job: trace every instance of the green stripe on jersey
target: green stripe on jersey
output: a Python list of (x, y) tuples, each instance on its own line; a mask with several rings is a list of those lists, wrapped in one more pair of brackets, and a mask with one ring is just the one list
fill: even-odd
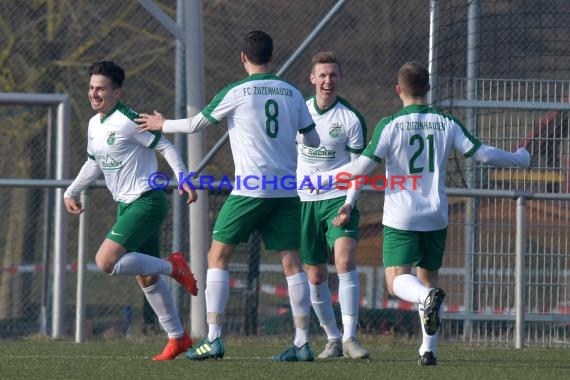
[(361, 154), (364, 150), (364, 148), (359, 149), (355, 149), (348, 146), (346, 146), (346, 150), (352, 153), (359, 154)]
[[(252, 74), (245, 78), (236, 82), (230, 84), (225, 87), (217, 93), (209, 104), (202, 110), (202, 114), (213, 124), (215, 125), (219, 124), (220, 120), (217, 120), (212, 114), (216, 108), (221, 102), (228, 93), (229, 91), (238, 86), (251, 81), (262, 80), (276, 80), (284, 82), (288, 84), (298, 90), (296, 86), (272, 73), (260, 73), (258, 74)], [(311, 126), (308, 126), (309, 130)]]
[(211, 114), (221, 102), (230, 90), (244, 83), (255, 80), (264, 79), (280, 79), (273, 74), (269, 73), (265, 73), (263, 74), (253, 74), (243, 79), (236, 82), (230, 84), (226, 86), (216, 94), (210, 103), (202, 110), (202, 114), (212, 123), (215, 125), (219, 124), (219, 120), (215, 119)]
[(102, 117), (100, 123), (102, 124), (117, 110), (120, 105), (120, 103), (117, 103), (109, 112)]
[[(337, 101), (339, 102), (350, 110), (355, 114), (359, 121), (361, 126), (362, 138), (363, 144), (366, 144), (367, 128), (365, 120), (361, 113), (355, 108), (345, 99), (337, 95)], [(347, 146), (346, 149), (350, 152), (359, 154), (364, 151), (364, 146), (360, 149), (355, 149)]]
[[(319, 108), (315, 95), (306, 98), (306, 102), (307, 101), (311, 100), (314, 108), (316, 112), (320, 115), (322, 115), (326, 113), (330, 110), (334, 108), (337, 103), (340, 103), (352, 112), (353, 112), (358, 119), (360, 123), (362, 135), (363, 144), (366, 144), (367, 129), (365, 120), (361, 113), (356, 109), (345, 99), (337, 95), (335, 102), (330, 105), (324, 109)], [(364, 148), (358, 149), (352, 148), (346, 145), (346, 150), (350, 152), (359, 154), (363, 152)]]
[(379, 163), (383, 160), (381, 158), (374, 155), (374, 151), (379, 142), (380, 137), (385, 127), (395, 119), (395, 115), (391, 115), (380, 120), (376, 126), (371, 140), (370, 142), (362, 154), (367, 157), (372, 159)]
[(299, 133), (304, 134), (310, 131), (316, 127), (316, 125), (315, 123), (311, 123), (310, 125), (306, 127), (299, 130)]
[(452, 115), (426, 105), (413, 104), (415, 105), (410, 105), (391, 115), (380, 120), (375, 129), (372, 140), (369, 145), (370, 149), (366, 149), (363, 154), (370, 158), (374, 159), (379, 162), (379, 158), (374, 156), (373, 152), (379, 141), (380, 136), (385, 126), (394, 121), (400, 117), (416, 113), (425, 114), (437, 114), (456, 123), (461, 129), (464, 134), (470, 141), (473, 145), (472, 149), (463, 156), (467, 157), (471, 157), (478, 149), (483, 144), (466, 129), (462, 121)]
[(462, 121), (450, 114), (434, 108), (432, 108), (426, 105), (411, 105), (404, 108), (398, 112), (393, 115), (394, 119), (400, 116), (406, 115), (414, 113), (427, 114), (425, 113), (435, 114), (439, 115), (454, 122), (459, 125), (465, 135), (470, 141), (474, 146), (474, 148), (464, 155), (467, 157), (475, 153), (476, 150), (480, 147), (481, 143), (478, 139), (471, 134), (465, 127)]
[(148, 131), (151, 132), (155, 137), (152, 142), (148, 147), (150, 149), (155, 149), (153, 148), (157, 145), (161, 138), (162, 134), (160, 131)]
[(138, 113), (127, 106), (119, 102), (115, 108), (116, 108), (116, 110), (120, 112), (131, 120), (134, 121), (134, 119), (139, 117)]

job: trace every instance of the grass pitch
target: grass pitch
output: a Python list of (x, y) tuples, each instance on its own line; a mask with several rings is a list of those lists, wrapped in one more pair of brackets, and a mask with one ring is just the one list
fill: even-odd
[[(157, 339), (140, 339), (109, 341), (95, 340), (80, 344), (69, 341), (54, 341), (43, 338), (32, 338), (16, 340), (0, 340), (0, 379), (209, 379), (297, 379), (352, 379), (356, 380), (369, 379), (515, 379), (519, 380), (560, 379), (568, 378), (570, 371), (570, 350), (563, 348), (527, 348), (520, 350), (509, 348), (469, 347), (458, 344), (441, 344), (438, 353), (439, 366), (420, 368), (417, 363), (417, 343), (382, 342), (381, 338), (370, 337), (361, 339), (371, 353), (371, 358), (367, 360), (340, 359), (332, 360), (317, 360), (311, 363), (272, 363), (270, 357), (286, 348), (291, 343), (283, 339), (250, 339), (226, 337), (226, 355), (223, 360), (191, 361), (182, 356), (171, 362), (151, 362), (151, 357), (163, 348), (164, 341)], [(319, 340), (312, 343), (313, 348), (317, 354), (324, 347), (324, 341)]]

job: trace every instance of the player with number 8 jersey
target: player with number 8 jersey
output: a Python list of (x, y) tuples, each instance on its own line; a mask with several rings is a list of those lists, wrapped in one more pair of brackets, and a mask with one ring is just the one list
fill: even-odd
[[(295, 142), (297, 132), (304, 133), (314, 128), (314, 124), (303, 97), (299, 90), (294, 86), (272, 73), (259, 73), (250, 75), (241, 81), (231, 84), (220, 91), (201, 113), (214, 125), (231, 113), (232, 117), (227, 118), (230, 141), (235, 167), (236, 178), (244, 178), (248, 176), (255, 179), (247, 188), (242, 186), (233, 189), (232, 194), (253, 197), (275, 198), (296, 196), (296, 192), (285, 186), (280, 185), (281, 178), (295, 177), (297, 164)], [(276, 177), (279, 181), (274, 182)]]
[[(208, 255), (208, 266), (205, 289), (208, 329), (208, 336), (185, 354), (191, 360), (219, 359), (223, 357), (225, 350), (221, 335), (226, 306), (229, 296), (229, 259), (237, 244), (248, 241), (250, 234), (255, 230), (259, 231), (266, 251), (275, 251), (279, 253), (287, 284), (295, 329), (294, 344), (282, 354), (272, 357), (277, 361), (312, 361), (314, 356), (308, 340), (310, 305), (308, 280), (299, 255), (301, 228), (300, 200), (295, 186), (291, 186), (290, 181), (295, 182), (297, 161), (296, 140), (313, 147), (319, 146), (319, 136), (315, 130), (315, 125), (300, 91), (268, 70), (274, 48), (272, 38), (262, 31), (252, 31), (246, 35), (240, 58), (249, 77), (224, 87), (200, 113), (189, 119), (167, 120), (159, 113), (142, 115), (138, 120), (140, 130), (162, 130), (166, 132), (194, 133), (211, 124), (217, 125), (223, 117), (227, 119), (231, 147), (235, 165), (236, 185), (220, 211), (213, 229), (212, 242)], [(253, 180), (245, 186), (236, 186), (241, 177)]]

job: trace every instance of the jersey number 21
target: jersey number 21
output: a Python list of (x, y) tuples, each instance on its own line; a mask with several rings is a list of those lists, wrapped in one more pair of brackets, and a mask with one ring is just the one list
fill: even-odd
[[(409, 145), (411, 146), (418, 145), (416, 150), (412, 156), (409, 162), (409, 170), (410, 174), (420, 173), (424, 171), (424, 166), (421, 166), (422, 162), (418, 162), (418, 160), (422, 155), (425, 148), (425, 144), (423, 136), (418, 134), (410, 136)], [(428, 159), (429, 172), (432, 173), (434, 172), (434, 138), (433, 134), (430, 134), (425, 137), (428, 143), (427, 159)]]

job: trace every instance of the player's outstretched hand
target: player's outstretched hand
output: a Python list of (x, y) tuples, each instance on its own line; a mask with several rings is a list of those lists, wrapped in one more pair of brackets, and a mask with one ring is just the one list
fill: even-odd
[(71, 197), (64, 197), (64, 203), (67, 210), (70, 214), (77, 215), (81, 214), (84, 210), (80, 201), (78, 201)]
[(183, 190), (178, 190), (179, 194), (179, 195), (183, 196), (186, 192), (188, 194), (188, 198), (186, 203), (189, 205), (197, 201), (198, 197), (198, 196), (197, 192), (188, 185), (188, 183), (183, 183)]
[(157, 111), (155, 109), (152, 115), (143, 113), (139, 114), (139, 117), (133, 120), (137, 123), (136, 127), (140, 132), (147, 131), (152, 131), (161, 130), (165, 119), (163, 115)]
[(337, 227), (341, 227), (350, 222), (350, 217), (352, 209), (352, 206), (349, 204), (345, 204), (341, 207), (340, 207), (337, 215), (333, 220), (333, 225)]

